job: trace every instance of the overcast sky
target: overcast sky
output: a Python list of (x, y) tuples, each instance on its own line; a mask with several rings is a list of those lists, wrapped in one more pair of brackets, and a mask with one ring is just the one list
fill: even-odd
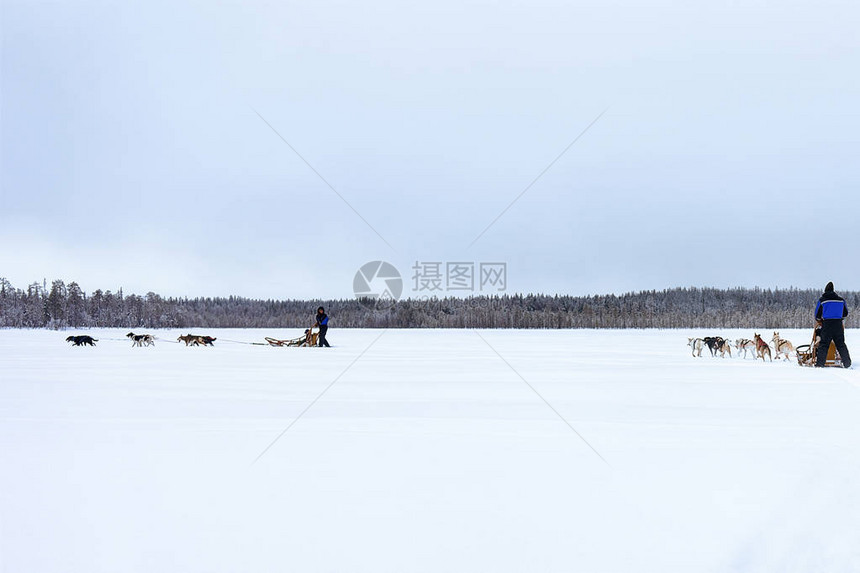
[[(509, 292), (600, 293), (695, 285), (821, 288), (830, 279), (841, 289), (860, 289), (860, 274), (855, 257), (860, 181), (860, 34), (860, 5), (856, 1), (656, 2), (615, 1), (366, 3), (319, 0), (312, 2), (102, 2), (2, 0), (2, 195), (0, 205), (0, 274), (20, 287), (44, 277), (78, 281), (85, 290), (125, 288), (125, 292), (291, 298), (352, 296), (354, 272), (367, 261), (389, 260), (403, 273), (408, 296), (415, 261), (507, 262)], [(471, 242), (537, 178), (533, 185), (475, 242)], [(593, 121), (593, 125), (548, 169), (551, 163)]]

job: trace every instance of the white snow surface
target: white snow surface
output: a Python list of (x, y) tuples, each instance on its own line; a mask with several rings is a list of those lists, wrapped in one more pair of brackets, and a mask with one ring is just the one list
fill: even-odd
[[(801, 368), (794, 362), (762, 363), (751, 358), (691, 358), (687, 336), (752, 337), (752, 331), (596, 331), (330, 330), (331, 349), (277, 348), (237, 343), (298, 336), (300, 331), (192, 329), (219, 338), (211, 349), (169, 343), (185, 331), (159, 331), (155, 348), (132, 348), (122, 329), (71, 332), (0, 330), (0, 571), (11, 572), (475, 572), (860, 572), (860, 371)], [(63, 339), (79, 332), (100, 338), (96, 348), (72, 348)], [(809, 331), (781, 331), (796, 344), (808, 343)], [(860, 338), (848, 331), (848, 346)]]

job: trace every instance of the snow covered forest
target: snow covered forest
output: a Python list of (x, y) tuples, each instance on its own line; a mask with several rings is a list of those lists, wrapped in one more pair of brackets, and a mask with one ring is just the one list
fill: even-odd
[[(0, 277), (0, 327), (27, 328), (85, 328), (108, 327), (148, 328), (218, 327), (233, 328), (301, 328), (309, 325), (316, 306), (325, 306), (334, 326), (344, 328), (767, 328), (805, 328), (811, 326), (813, 309), (820, 292), (812, 289), (708, 288), (677, 288), (659, 291), (645, 291), (620, 295), (580, 296), (528, 294), (400, 301), (385, 310), (368, 309), (355, 299), (327, 300), (259, 300), (232, 296), (211, 298), (165, 298), (151, 291), (143, 296), (99, 289), (88, 294), (75, 282), (53, 281), (49, 288), (46, 282), (31, 284), (25, 288), (16, 288), (7, 280)], [(846, 299), (850, 313), (847, 326), (858, 327), (857, 315), (852, 312), (860, 302), (860, 292), (839, 292)]]

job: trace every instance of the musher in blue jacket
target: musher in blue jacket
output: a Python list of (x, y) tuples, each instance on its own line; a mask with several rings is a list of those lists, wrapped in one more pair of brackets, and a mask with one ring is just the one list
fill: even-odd
[(328, 327), (328, 316), (326, 315), (323, 307), (318, 307), (315, 319), (316, 321), (315, 326), (319, 327), (318, 347), (330, 347), (330, 345), (326, 339), (326, 334)]
[(840, 356), (844, 367), (848, 368), (852, 365), (849, 352), (844, 339), (844, 328), (843, 319), (849, 315), (845, 300), (834, 292), (834, 286), (832, 282), (828, 282), (825, 291), (818, 301), (815, 312), (816, 321), (821, 325), (820, 332), (820, 341), (817, 351), (815, 367), (824, 367), (831, 340), (833, 341)]

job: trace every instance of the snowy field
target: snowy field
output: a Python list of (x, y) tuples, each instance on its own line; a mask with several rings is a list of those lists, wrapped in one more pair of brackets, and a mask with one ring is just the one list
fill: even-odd
[[(97, 348), (71, 348), (63, 339), (72, 332), (0, 330), (0, 571), (8, 573), (67, 572), (531, 572), (860, 572), (860, 370), (804, 369), (794, 363), (690, 356), (686, 336), (752, 337), (750, 331), (473, 331), (331, 330), (332, 349), (275, 348), (236, 343), (299, 335), (298, 331), (194, 329), (220, 338), (211, 349), (167, 343), (183, 332), (165, 331), (154, 348), (133, 348), (118, 330), (86, 331), (100, 339)], [(808, 343), (809, 331), (782, 331), (795, 344)], [(846, 342), (860, 360), (860, 336), (851, 330)]]

